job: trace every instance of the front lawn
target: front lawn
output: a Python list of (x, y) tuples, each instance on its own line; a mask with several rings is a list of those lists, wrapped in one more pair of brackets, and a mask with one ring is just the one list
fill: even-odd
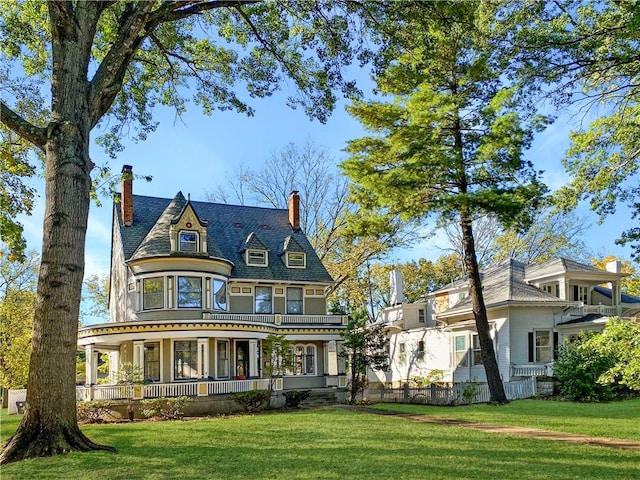
[[(640, 478), (640, 454), (636, 452), (493, 434), (445, 425), (422, 424), (399, 418), (329, 408), (321, 410), (170, 422), (145, 422), (89, 426), (82, 428), (91, 439), (115, 446), (120, 453), (78, 453), (11, 464), (2, 468), (2, 480), (23, 479), (201, 479), (390, 479), (575, 479), (625, 479)], [(2, 415), (2, 437), (6, 438), (17, 427), (19, 416), (7, 417), (5, 410)]]
[(634, 440), (640, 441), (640, 397), (628, 400), (605, 403), (580, 403), (564, 401), (538, 400), (517, 400), (503, 406), (496, 406), (485, 404), (479, 404), (468, 406), (449, 407), (397, 404), (374, 404), (375, 408), (470, 421), (550, 430), (594, 436)]

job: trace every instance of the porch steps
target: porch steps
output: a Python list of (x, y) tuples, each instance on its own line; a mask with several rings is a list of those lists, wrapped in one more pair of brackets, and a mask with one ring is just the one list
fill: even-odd
[(302, 402), (301, 401), (300, 408), (303, 409), (309, 409), (322, 407), (335, 405), (340, 403), (334, 391), (320, 390), (311, 390), (311, 396)]

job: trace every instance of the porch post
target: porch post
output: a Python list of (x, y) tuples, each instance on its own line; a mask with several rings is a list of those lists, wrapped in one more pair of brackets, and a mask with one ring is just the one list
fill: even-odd
[(120, 362), (120, 351), (110, 351), (109, 354), (109, 381), (113, 384), (117, 383), (118, 379), (119, 368)]
[(249, 371), (247, 377), (251, 376), (256, 377), (259, 375), (258, 360), (258, 341), (254, 339), (249, 341)]
[(209, 375), (209, 357), (208, 338), (198, 338), (197, 342), (198, 356), (198, 378), (207, 378)]
[(336, 341), (327, 341), (324, 346), (325, 348), (325, 373), (332, 376), (338, 375), (338, 363), (337, 348)]
[(144, 376), (144, 340), (134, 340), (133, 343), (133, 365), (137, 367), (142, 375)]
[(560, 278), (559, 281), (559, 288), (560, 298), (564, 300), (569, 300), (569, 297), (567, 293), (567, 286), (566, 282), (564, 278)]
[(94, 353), (94, 344), (90, 344), (85, 346), (85, 384), (89, 386), (93, 385), (96, 381), (96, 377)]

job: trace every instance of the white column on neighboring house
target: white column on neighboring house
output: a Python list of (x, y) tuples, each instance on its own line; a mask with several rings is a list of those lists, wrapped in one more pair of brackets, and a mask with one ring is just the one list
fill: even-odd
[(197, 342), (198, 360), (198, 378), (205, 378), (209, 377), (209, 345), (208, 338), (198, 338)]
[(565, 300), (569, 300), (569, 296), (567, 294), (567, 284), (565, 280), (565, 278), (560, 278), (559, 281), (559, 288), (560, 298)]
[(252, 339), (254, 340), (249, 340), (249, 372), (250, 376), (256, 376), (259, 374), (258, 361), (258, 340)]
[(337, 348), (336, 341), (328, 341), (324, 343), (325, 357), (325, 373), (329, 375), (338, 375), (338, 361)]
[(85, 346), (85, 385), (93, 385), (96, 381), (97, 374), (96, 367), (96, 363), (94, 353), (94, 344), (90, 344)]
[(120, 362), (120, 351), (113, 351), (109, 353), (109, 381), (113, 384), (117, 383), (118, 379), (118, 375)]
[(133, 343), (133, 363), (139, 370), (142, 375), (144, 375), (144, 340), (134, 340)]

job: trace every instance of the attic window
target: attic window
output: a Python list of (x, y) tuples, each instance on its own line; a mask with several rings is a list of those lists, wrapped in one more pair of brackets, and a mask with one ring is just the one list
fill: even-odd
[(191, 252), (198, 252), (198, 233), (191, 231), (183, 231), (179, 233), (179, 247), (180, 251)]
[(305, 268), (306, 264), (306, 257), (305, 253), (292, 252), (288, 252), (286, 256), (287, 263), (287, 267), (292, 268)]
[(252, 266), (267, 266), (267, 252), (263, 250), (247, 250), (246, 257), (246, 261), (247, 265)]

